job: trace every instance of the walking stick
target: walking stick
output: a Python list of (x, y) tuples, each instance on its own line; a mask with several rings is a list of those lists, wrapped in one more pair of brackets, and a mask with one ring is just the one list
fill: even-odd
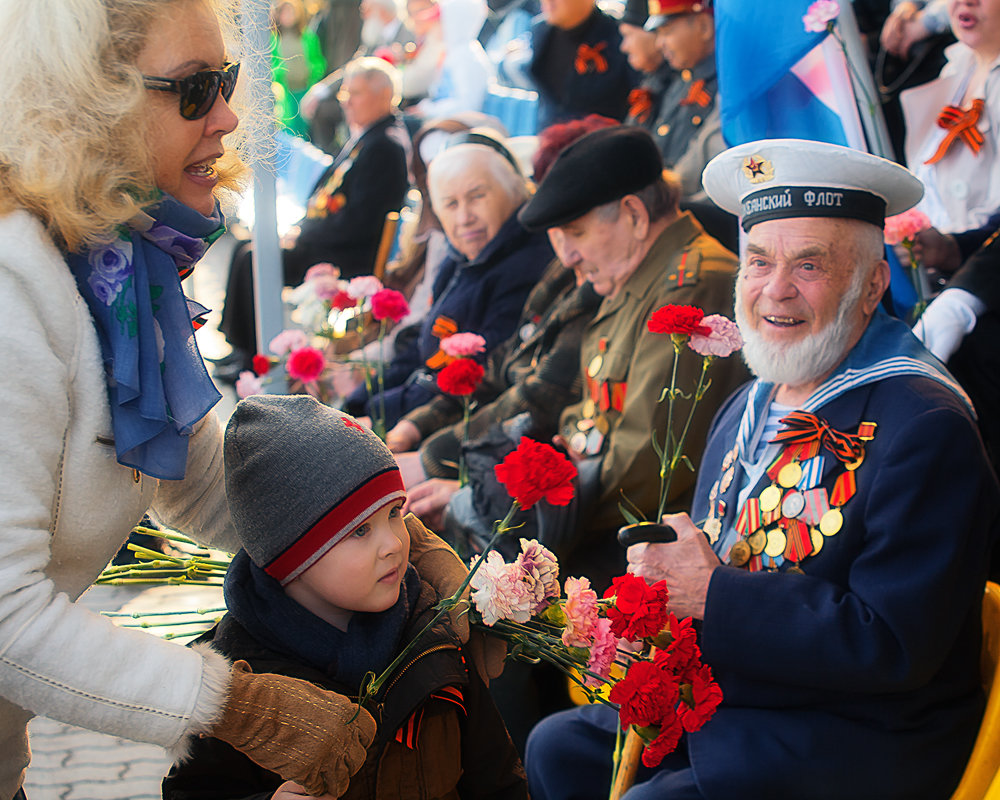
[[(620, 755), (609, 800), (619, 800), (633, 785), (640, 761), (644, 743), (634, 728), (630, 727)], [(677, 540), (676, 532), (669, 526), (657, 523), (639, 522), (620, 528), (618, 532), (619, 543), (624, 547), (643, 542), (672, 542)]]

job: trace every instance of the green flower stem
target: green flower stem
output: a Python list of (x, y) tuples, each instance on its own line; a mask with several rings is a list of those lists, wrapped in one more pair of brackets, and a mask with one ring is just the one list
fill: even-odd
[(615, 745), (612, 756), (613, 766), (611, 778), (611, 791), (613, 792), (617, 782), (623, 747), (623, 742), (621, 724), (615, 726), (616, 728), (616, 734)]
[(377, 367), (377, 381), (379, 396), (379, 413), (373, 424), (373, 429), (376, 434), (382, 441), (386, 441), (386, 412), (384, 392), (384, 340), (386, 332), (386, 321), (384, 318), (380, 323), (378, 338), (379, 348), (379, 361)]
[(224, 613), (227, 609), (223, 606), (210, 608), (179, 611), (119, 612), (101, 612), (102, 616), (138, 619), (140, 618), (155, 617), (178, 616), (195, 614), (200, 615)]
[(504, 519), (495, 526), (493, 535), (487, 545), (471, 567), (466, 577), (451, 596), (440, 601), (437, 605), (438, 611), (417, 635), (406, 646), (380, 675), (361, 688), (359, 706), (369, 697), (377, 694), (392, 674), (427, 631), (431, 629), (443, 616), (462, 601), (462, 595), (468, 587), (473, 577), (501, 536), (509, 530), (509, 525), (519, 507), (518, 500), (514, 500)]
[(469, 440), (470, 416), (470, 396), (466, 394), (463, 398), (463, 415), (462, 438), (459, 456), (458, 472), (459, 488), (463, 487), (468, 484), (468, 472), (463, 445), (467, 444)]
[(917, 299), (912, 312), (913, 324), (921, 316), (927, 305), (927, 299), (923, 290), (923, 285), (920, 274), (920, 266), (914, 256), (913, 251), (915, 240), (907, 238), (902, 240), (901, 244), (906, 248), (909, 256), (909, 274), (916, 293)]
[[(363, 333), (363, 327), (360, 323), (355, 326), (359, 333), (359, 340), (362, 344), (360, 351), (362, 355), (361, 361), (366, 389), (369, 399), (373, 394), (373, 386), (369, 363), (363, 345), (364, 338)], [(362, 309), (364, 298), (357, 300), (357, 311), (356, 318), (360, 320), (362, 317)]]
[[(676, 467), (683, 455), (683, 448), (697, 406), (704, 394), (706, 388), (705, 381), (707, 371), (714, 358), (713, 356), (703, 356), (702, 367), (692, 403), (680, 437), (670, 457), (669, 463), (664, 470), (667, 450), (664, 446), (663, 462), (661, 462), (661, 485), (660, 500), (656, 522), (661, 520), (665, 510), (673, 477)], [(671, 426), (668, 422), (667, 436), (669, 440)], [(672, 375), (672, 393), (674, 378)]]
[[(676, 385), (678, 365), (683, 345), (687, 341), (687, 337), (676, 334), (671, 334), (671, 339), (674, 351), (674, 357), (672, 363), (670, 385), (667, 393), (668, 405), (668, 417), (664, 442), (660, 455), (660, 487), (658, 509), (657, 515), (654, 521), (658, 522), (662, 517), (665, 506), (670, 481), (667, 476), (668, 472), (668, 460), (672, 462), (671, 434), (673, 426), (674, 403), (677, 392)], [(672, 475), (672, 465), (670, 469)]]

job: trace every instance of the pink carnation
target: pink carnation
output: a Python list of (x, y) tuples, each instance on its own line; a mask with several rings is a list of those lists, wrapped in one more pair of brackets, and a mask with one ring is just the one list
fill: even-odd
[(916, 209), (912, 209), (897, 215), (887, 217), (885, 221), (884, 234), (884, 240), (886, 244), (895, 245), (902, 243), (912, 242), (918, 233), (932, 227), (930, 220), (924, 213)]
[[(587, 667), (588, 671), (595, 673), (600, 676), (605, 683), (609, 680), (611, 668), (615, 661), (617, 653), (618, 639), (611, 631), (611, 620), (604, 618), (599, 618), (596, 623)], [(589, 675), (585, 677), (585, 684), (592, 687), (600, 685), (601, 681)]]
[(591, 587), (589, 579), (585, 577), (577, 578), (570, 577), (565, 580), (566, 599), (563, 610), (566, 618), (566, 625), (562, 634), (562, 642), (569, 647), (590, 647), (593, 641), (599, 619), (597, 594)]
[(262, 381), (253, 371), (246, 370), (241, 372), (235, 385), (236, 394), (241, 399), (249, 396), (263, 394)]
[(308, 269), (305, 275), (304, 282), (310, 285), (317, 297), (324, 300), (328, 300), (334, 297), (341, 288), (344, 282), (339, 279), (340, 271), (330, 263), (318, 263)]
[(689, 347), (697, 353), (704, 356), (727, 357), (744, 345), (737, 324), (724, 316), (715, 314), (703, 318), (701, 325), (710, 329), (710, 333), (706, 335), (699, 333), (692, 333), (688, 342)]
[(441, 340), (440, 347), (447, 355), (457, 358), (473, 356), (485, 352), (486, 341), (483, 337), (473, 333), (456, 333)]
[(829, 24), (840, 14), (840, 8), (836, 0), (816, 0), (809, 7), (806, 14), (802, 18), (806, 32), (820, 33), (826, 31)]
[(309, 338), (305, 332), (299, 329), (286, 329), (273, 338), (269, 344), (269, 348), (271, 352), (280, 357), (290, 352), (307, 346), (309, 342)]
[(359, 276), (351, 279), (348, 285), (347, 292), (350, 297), (356, 300), (371, 297), (383, 288), (381, 281), (377, 278), (373, 276)]
[(470, 583), (472, 601), (482, 616), (484, 624), (491, 626), (499, 620), (508, 619), (523, 623), (529, 621), (531, 614), (530, 610), (533, 598), (523, 578), (524, 573), (519, 565), (505, 563), (502, 556), (496, 551), (490, 551), (487, 557), (473, 577)]
[(291, 378), (307, 383), (315, 382), (322, 373), (326, 363), (323, 352), (317, 348), (309, 347), (304, 347), (291, 352), (286, 365), (287, 372)]
[(560, 591), (558, 580), (559, 565), (555, 555), (536, 540), (520, 539), (522, 551), (514, 563), (523, 570), (525, 583), (532, 597), (531, 615), (536, 615), (545, 609), (553, 599), (559, 597)]

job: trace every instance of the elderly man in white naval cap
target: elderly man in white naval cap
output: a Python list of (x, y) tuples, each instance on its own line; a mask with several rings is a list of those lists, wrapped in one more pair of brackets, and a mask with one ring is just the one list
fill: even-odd
[[(632, 545), (629, 569), (651, 581), (666, 579), (673, 613), (699, 620), (701, 650), (724, 694), (715, 715), (656, 770), (641, 769), (627, 799), (948, 798), (957, 786), (974, 741), (984, 703), (979, 683), (980, 613), (989, 554), (1000, 512), (1000, 491), (986, 461), (971, 409), (961, 389), (903, 325), (877, 309), (889, 279), (882, 246), (883, 216), (901, 212), (919, 200), (923, 187), (908, 171), (886, 160), (837, 146), (792, 139), (742, 144), (716, 157), (704, 171), (705, 188), (716, 204), (739, 215), (748, 234), (736, 288), (737, 319), (746, 343), (743, 354), (757, 379), (732, 395), (717, 416), (702, 460), (692, 513), (664, 517), (677, 533), (676, 542)], [(615, 713), (594, 706), (549, 717), (533, 731), (525, 756), (534, 799), (600, 797), (609, 771)]]

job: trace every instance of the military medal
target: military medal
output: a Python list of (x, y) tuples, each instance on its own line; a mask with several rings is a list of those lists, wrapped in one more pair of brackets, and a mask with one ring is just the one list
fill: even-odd
[(593, 417), (596, 410), (596, 406), (595, 401), (591, 398), (589, 398), (584, 402), (582, 410), (584, 417), (590, 418)]
[[(857, 492), (856, 471), (864, 462), (866, 442), (874, 438), (876, 423), (864, 422), (859, 425), (857, 434), (847, 434), (833, 429), (823, 420), (813, 414), (797, 411), (780, 420), (785, 427), (770, 442), (786, 445), (765, 473), (772, 481), (755, 497), (748, 498), (737, 516), (735, 527), (740, 538), (730, 550), (729, 564), (754, 571), (778, 569), (788, 560), (787, 571), (802, 572), (797, 565), (804, 559), (822, 551), (826, 538), (837, 535), (844, 523), (842, 508)], [(843, 468), (830, 491), (819, 485), (825, 467), (825, 456), (819, 454), (823, 447), (835, 456)], [(725, 490), (732, 479), (724, 474), (711, 493)], [(736, 450), (726, 454), (723, 468), (728, 470), (737, 456)], [(714, 504), (716, 497), (710, 497), (710, 505)]]
[(598, 352), (590, 361), (587, 368), (587, 373), (590, 378), (596, 378), (600, 371), (603, 365), (603, 355)]
[(710, 543), (715, 544), (721, 532), (722, 525), (720, 519), (711, 516), (706, 522), (703, 529), (708, 536)]

